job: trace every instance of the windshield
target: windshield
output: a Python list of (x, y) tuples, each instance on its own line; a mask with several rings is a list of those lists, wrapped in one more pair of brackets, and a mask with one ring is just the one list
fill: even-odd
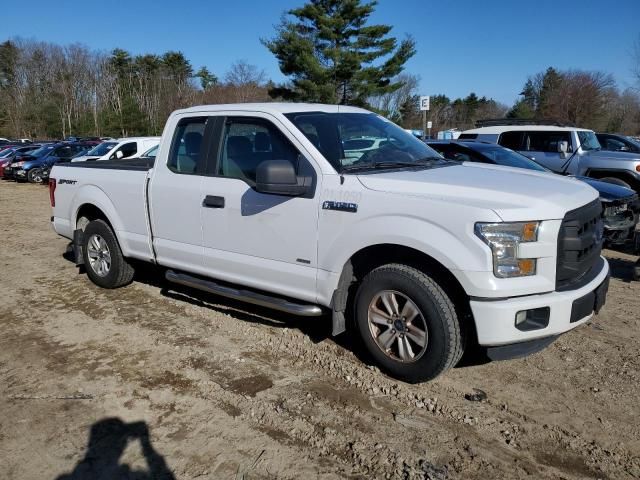
[(578, 136), (580, 145), (583, 150), (587, 151), (600, 150), (601, 146), (594, 132), (590, 131), (577, 131)]
[(640, 141), (636, 139), (635, 138), (630, 136), (626, 136), (625, 138), (634, 145), (639, 148), (640, 148)]
[(38, 158), (43, 156), (50, 152), (54, 147), (50, 145), (46, 145), (29, 152), (28, 151), (28, 155), (34, 157)]
[(154, 158), (156, 157), (159, 146), (160, 145), (156, 145), (148, 150), (144, 153), (143, 152), (142, 157), (149, 157)]
[(548, 170), (536, 162), (530, 159), (525, 156), (507, 148), (488, 147), (480, 149), (480, 152), (498, 165), (535, 170), (543, 172), (547, 172)]
[(424, 161), (428, 160), (437, 164), (445, 164), (450, 163), (424, 143), (393, 123), (374, 113), (345, 113), (300, 112), (286, 114), (287, 118), (294, 123), (297, 127), (339, 172), (358, 169), (372, 169), (384, 166), (424, 166)]
[(102, 156), (108, 153), (112, 148), (118, 144), (117, 142), (105, 142), (96, 146), (87, 152), (85, 155), (90, 156)]
[(1, 152), (0, 153), (0, 158), (5, 158), (13, 154), (16, 150), (13, 148), (9, 148)]

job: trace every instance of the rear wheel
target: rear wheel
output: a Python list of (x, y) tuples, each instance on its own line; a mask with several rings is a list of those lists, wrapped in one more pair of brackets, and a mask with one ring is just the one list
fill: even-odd
[(28, 171), (27, 177), (29, 182), (34, 183), (41, 184), (43, 181), (42, 169), (38, 168), (35, 168)]
[(94, 284), (104, 288), (118, 288), (131, 282), (134, 275), (134, 269), (123, 256), (114, 233), (109, 225), (102, 219), (90, 221), (84, 229), (83, 244), (83, 256), (87, 274)]
[(356, 323), (362, 342), (381, 368), (394, 377), (411, 382), (431, 380), (456, 364), (461, 358), (463, 351), (463, 333), (453, 303), (439, 285), (426, 274), (414, 268), (399, 264), (390, 264), (375, 269), (364, 278), (358, 290), (355, 303)]

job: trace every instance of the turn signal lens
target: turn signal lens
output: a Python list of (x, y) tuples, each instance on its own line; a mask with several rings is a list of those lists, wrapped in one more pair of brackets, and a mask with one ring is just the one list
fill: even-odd
[(522, 237), (522, 241), (527, 242), (533, 242), (537, 241), (538, 232), (538, 228), (539, 222), (528, 222), (523, 225)]
[(520, 271), (520, 275), (525, 276), (534, 275), (536, 271), (536, 263), (535, 259), (518, 259), (518, 263)]

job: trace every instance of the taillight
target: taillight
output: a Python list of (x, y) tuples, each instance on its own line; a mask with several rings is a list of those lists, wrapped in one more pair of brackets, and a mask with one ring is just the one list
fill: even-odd
[(50, 201), (51, 207), (55, 207), (55, 197), (56, 183), (56, 179), (50, 177), (49, 182), (49, 189)]

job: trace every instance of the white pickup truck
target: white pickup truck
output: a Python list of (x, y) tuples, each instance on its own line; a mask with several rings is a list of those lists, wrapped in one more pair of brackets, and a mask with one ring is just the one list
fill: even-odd
[(202, 106), (174, 112), (167, 121), (156, 159), (56, 164), (51, 172), (50, 191), (55, 232), (72, 240), (78, 264), (84, 264), (89, 278), (100, 287), (115, 288), (133, 281), (132, 258), (164, 266), (168, 281), (310, 318), (331, 313), (334, 335), (349, 329), (356, 331), (374, 360), (388, 373), (410, 382), (431, 379), (458, 363), (467, 344), (481, 345), (491, 359), (519, 357), (542, 349), (561, 334), (586, 322), (605, 303), (610, 269), (601, 254), (602, 234), (601, 208), (597, 192), (583, 182), (546, 173), (446, 160), (413, 136), (382, 117), (359, 108), (327, 105), (270, 103)]

